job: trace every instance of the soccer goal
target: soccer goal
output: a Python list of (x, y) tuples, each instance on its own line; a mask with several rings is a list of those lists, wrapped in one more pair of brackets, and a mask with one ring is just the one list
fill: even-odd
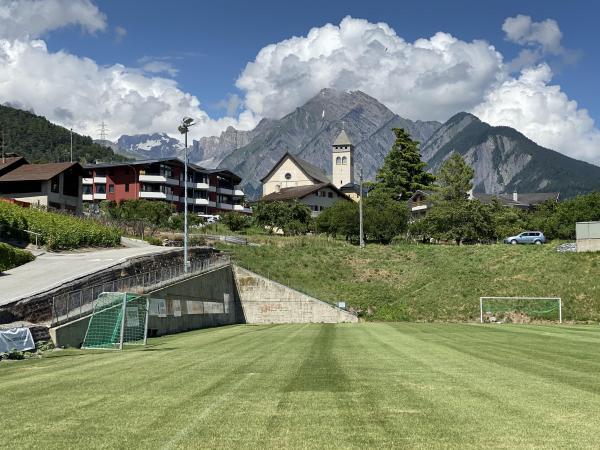
[(145, 297), (136, 294), (112, 292), (105, 292), (100, 294), (95, 302), (92, 314), (89, 321), (82, 348), (87, 349), (123, 349), (123, 344), (132, 344), (145, 345), (147, 341), (147, 328), (149, 300)]
[(562, 324), (562, 301), (560, 297), (480, 297), (480, 319), (481, 323), (488, 322), (516, 322), (525, 323), (532, 320), (551, 321), (557, 321)]

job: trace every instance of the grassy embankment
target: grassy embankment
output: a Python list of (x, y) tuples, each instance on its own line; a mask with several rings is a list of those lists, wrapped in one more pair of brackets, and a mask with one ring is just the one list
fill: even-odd
[(320, 299), (331, 302), (346, 301), (348, 305), (362, 311), (367, 319), (391, 321), (462, 321), (479, 319), (479, 296), (557, 296), (563, 299), (565, 320), (600, 321), (600, 254), (570, 253), (555, 252), (556, 243), (539, 246), (480, 245), (474, 246), (454, 246), (405, 244), (393, 246), (369, 245), (363, 250), (351, 245), (318, 237), (290, 238), (261, 238), (263, 246), (219, 246), (230, 251), (241, 265)]
[(191, 332), (150, 340), (150, 348), (119, 352), (60, 351), (41, 359), (0, 363), (0, 392), (3, 404), (10, 406), (10, 414), (3, 415), (1, 442), (11, 448), (278, 448), (596, 448), (600, 439), (600, 385), (597, 374), (600, 369), (600, 330), (587, 326), (560, 326), (366, 323), (335, 325), (237, 326)]
[(0, 272), (8, 270), (26, 263), (31, 261), (35, 258), (30, 252), (16, 248), (10, 245), (0, 242)]

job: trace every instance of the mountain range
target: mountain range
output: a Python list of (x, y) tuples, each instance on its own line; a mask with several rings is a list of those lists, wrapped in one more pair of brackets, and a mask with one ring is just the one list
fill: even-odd
[[(600, 167), (568, 157), (563, 154), (540, 146), (513, 128), (491, 126), (469, 113), (458, 113), (442, 124), (435, 121), (413, 121), (400, 117), (375, 99), (360, 91), (347, 92), (325, 89), (306, 103), (280, 119), (264, 119), (251, 131), (240, 131), (230, 126), (218, 136), (206, 137), (193, 141), (190, 146), (190, 161), (208, 168), (220, 167), (231, 170), (243, 178), (242, 187), (251, 200), (261, 195), (260, 180), (287, 151), (331, 173), (331, 144), (343, 128), (355, 145), (356, 179), (361, 168), (366, 180), (373, 180), (394, 141), (393, 127), (405, 128), (414, 139), (421, 142), (421, 154), (434, 174), (449, 155), (458, 151), (475, 170), (475, 191), (488, 193), (533, 192), (560, 192), (563, 198), (600, 190)], [(69, 131), (29, 112), (0, 105), (0, 124), (7, 150), (26, 156), (32, 162), (66, 161), (69, 156)], [(115, 143), (105, 140), (92, 142), (91, 138), (74, 134), (74, 157), (82, 162), (171, 157), (182, 157), (184, 149), (181, 141), (164, 133), (121, 136)]]

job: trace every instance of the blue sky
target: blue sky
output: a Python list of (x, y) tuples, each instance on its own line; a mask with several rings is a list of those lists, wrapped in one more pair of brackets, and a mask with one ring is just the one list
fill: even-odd
[(111, 29), (92, 36), (72, 27), (50, 33), (47, 39), (49, 47), (54, 50), (65, 49), (78, 55), (90, 57), (102, 64), (120, 63), (134, 67), (142, 57), (170, 58), (169, 62), (179, 71), (175, 78), (183, 89), (198, 96), (205, 110), (215, 117), (225, 115), (225, 110), (216, 106), (228, 93), (236, 93), (235, 81), (247, 63), (253, 59), (262, 47), (295, 36), (305, 35), (310, 28), (330, 23), (337, 24), (346, 15), (375, 22), (387, 22), (402, 37), (408, 41), (430, 36), (439, 31), (445, 31), (462, 40), (484, 39), (496, 47), (508, 59), (517, 56), (520, 47), (505, 40), (501, 26), (505, 18), (519, 14), (529, 15), (535, 20), (554, 19), (560, 24), (565, 47), (580, 54), (576, 63), (565, 65), (554, 60), (556, 70), (554, 79), (570, 97), (589, 110), (596, 123), (600, 117), (600, 98), (598, 87), (600, 76), (600, 60), (597, 46), (600, 41), (600, 2), (588, 1), (466, 1), (462, 0), (417, 2), (361, 1), (308, 1), (297, 2), (267, 1), (256, 2), (244, 1), (132, 1), (100, 0), (95, 2), (106, 15), (110, 27), (122, 26), (127, 30), (126, 36), (118, 43)]
[(305, 102), (325, 87), (364, 91), (401, 116), (411, 119), (444, 121), (459, 111), (469, 111), (492, 125), (510, 125), (538, 143), (579, 159), (600, 165), (600, 98), (598, 91), (600, 64), (596, 43), (600, 42), (600, 1), (477, 1), (467, 0), (414, 2), (305, 0), (301, 2), (264, 1), (96, 0), (1, 0), (0, 5), (0, 102), (34, 111), (61, 125), (95, 136), (100, 121), (108, 123), (111, 140), (123, 134), (165, 132), (177, 137), (177, 123), (185, 115), (198, 119), (192, 138), (219, 134), (228, 126), (250, 130), (263, 117), (280, 118)]

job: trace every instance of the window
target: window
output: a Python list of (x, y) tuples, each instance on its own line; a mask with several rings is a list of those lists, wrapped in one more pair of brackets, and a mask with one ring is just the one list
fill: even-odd
[(95, 189), (97, 194), (105, 194), (106, 192), (106, 185), (104, 184), (97, 184), (99, 185), (95, 185)]
[(292, 177), (291, 173), (286, 173), (285, 175), (285, 179), (288, 180), (290, 180)]
[(114, 184), (110, 184), (109, 187), (109, 193), (114, 193), (115, 189), (114, 188)]
[(341, 157), (338, 156), (336, 159), (336, 165), (340, 165), (341, 163)]
[(92, 192), (92, 187), (89, 185), (83, 185), (82, 190), (83, 188), (83, 194), (91, 194)]
[(129, 192), (129, 183), (126, 183), (125, 186), (125, 192)]
[(55, 193), (59, 193), (59, 183), (60, 175), (57, 175), (51, 179), (51, 192)]
[(328, 196), (329, 198), (333, 198), (333, 193), (332, 192), (328, 192)]
[(342, 159), (342, 165), (347, 165), (347, 158), (345, 155)]

